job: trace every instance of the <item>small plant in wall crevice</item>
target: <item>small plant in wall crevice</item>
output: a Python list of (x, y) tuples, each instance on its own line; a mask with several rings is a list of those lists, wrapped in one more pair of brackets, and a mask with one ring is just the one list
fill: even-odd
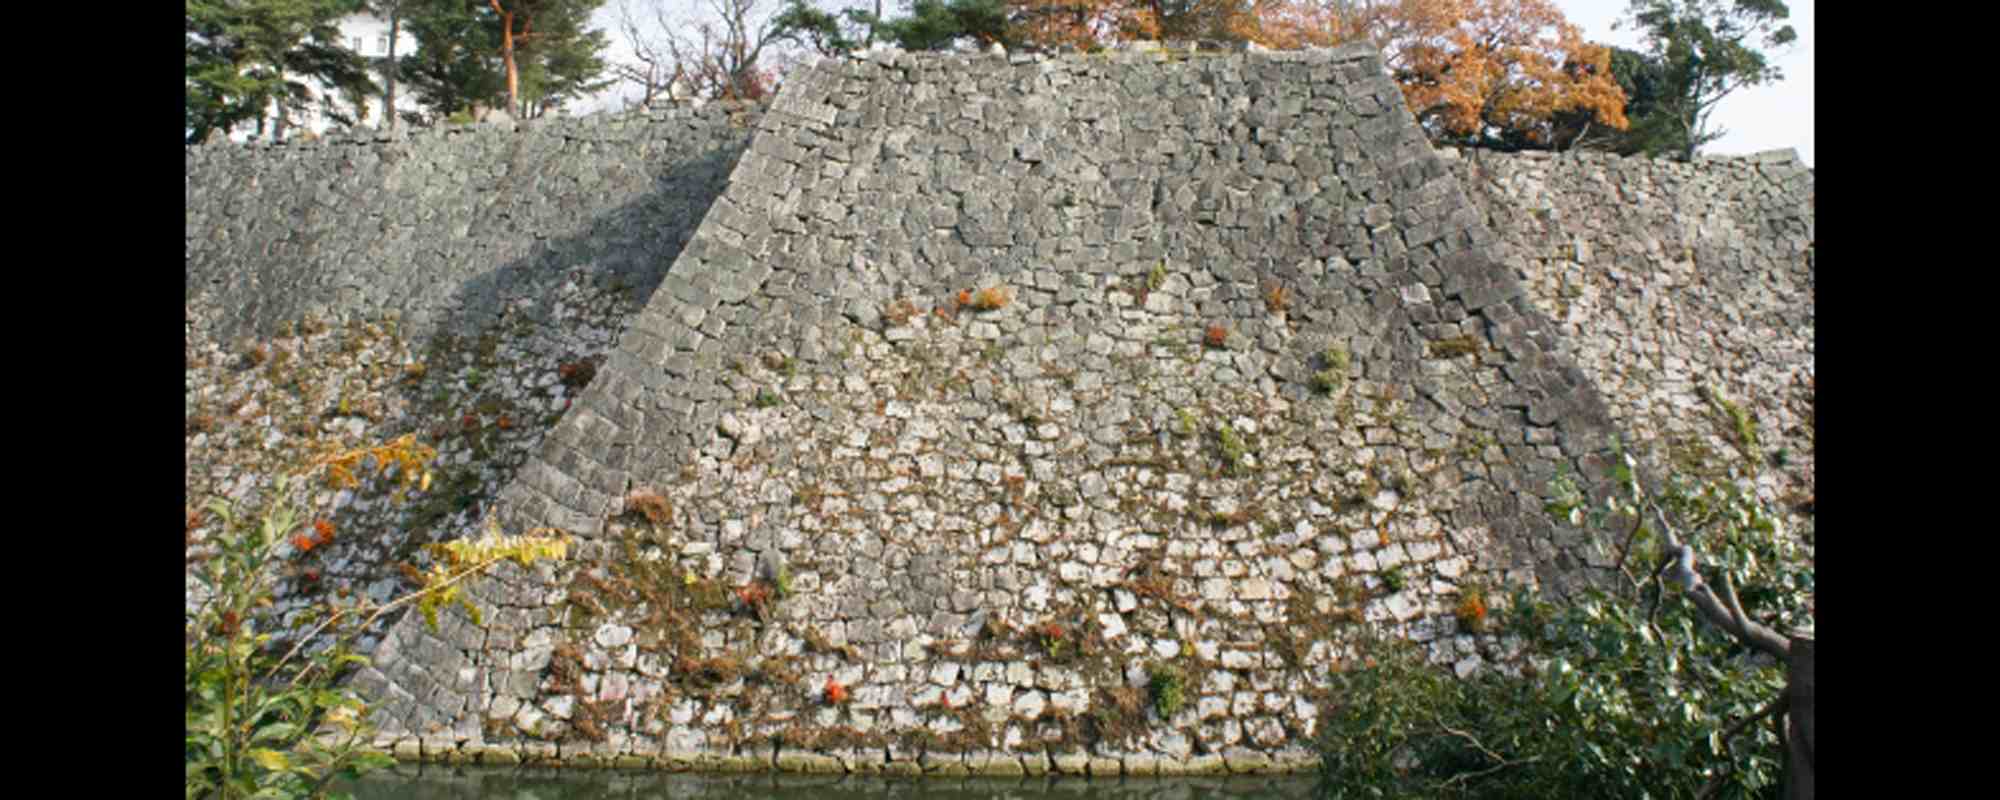
[(1227, 346), (1229, 335), (1228, 327), (1219, 323), (1208, 325), (1204, 335), (1204, 345), (1210, 348), (1219, 349)]
[(1008, 288), (995, 286), (985, 289), (975, 295), (974, 302), (974, 307), (979, 310), (986, 311), (997, 310), (1012, 302), (1012, 293)]
[(1150, 691), (1152, 696), (1154, 710), (1164, 719), (1169, 719), (1180, 710), (1185, 701), (1184, 690), (1184, 678), (1179, 669), (1169, 664), (1157, 664), (1148, 669)]
[(1481, 632), (1485, 627), (1489, 612), (1484, 592), (1479, 586), (1468, 586), (1461, 590), (1460, 600), (1454, 610), (1454, 614), (1462, 629), (1469, 632)]

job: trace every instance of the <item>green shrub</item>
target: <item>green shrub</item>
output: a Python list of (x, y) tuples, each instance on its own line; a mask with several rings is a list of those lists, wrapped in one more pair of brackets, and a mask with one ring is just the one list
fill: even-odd
[[(1398, 640), (1366, 638), (1363, 665), (1335, 675), (1334, 695), (1342, 702), (1322, 719), (1322, 795), (1328, 797), (1697, 797), (1774, 797), (1781, 781), (1781, 744), (1768, 719), (1757, 718), (1785, 688), (1784, 666), (1762, 658), (1707, 621), (1674, 584), (1651, 581), (1651, 565), (1642, 565), (1610, 590), (1587, 590), (1568, 603), (1556, 604), (1517, 589), (1505, 610), (1489, 609), (1488, 627), (1522, 642), (1528, 658), (1513, 678), (1488, 665), (1466, 680), (1429, 661), (1419, 646)], [(1720, 586), (1724, 574), (1738, 587), (1745, 613), (1778, 630), (1804, 626), (1814, 582), (1811, 562), (1759, 501), (1727, 483), (1670, 486), (1660, 497), (1643, 502), (1628, 470), (1617, 474), (1630, 502), (1611, 501), (1592, 523), (1625, 520), (1605, 538), (1619, 545), (1630, 534), (1633, 562), (1648, 554), (1650, 531), (1628, 523), (1633, 510), (1654, 502), (1684, 522), (1706, 578)], [(1563, 486), (1550, 509), (1565, 518), (1582, 519), (1572, 486)]]
[(337, 490), (355, 485), (355, 471), (371, 466), (386, 474), (399, 470), (404, 490), (428, 490), (431, 476), (425, 467), (435, 453), (407, 435), (387, 444), (325, 456), (279, 480), (261, 512), (246, 518), (220, 499), (209, 506), (213, 519), (206, 553), (191, 554), (189, 571), (206, 593), (186, 622), (186, 797), (320, 797), (331, 783), (393, 762), (387, 756), (364, 749), (374, 733), (366, 723), (367, 709), (359, 699), (335, 687), (344, 671), (367, 660), (350, 649), (354, 636), (391, 612), (414, 603), (433, 625), (437, 609), (448, 602), (463, 605), (477, 621), (479, 610), (457, 592), (460, 583), (505, 559), (525, 564), (564, 557), (567, 539), (553, 535), (502, 537), (492, 530), (487, 537), (435, 546), (436, 559), (420, 590), (378, 607), (363, 600), (342, 608), (329, 603), (294, 617), (288, 630), (273, 610), (274, 590), (284, 553), (301, 555), (332, 540), (334, 525), (322, 518), (305, 527), (309, 509), (298, 497), (316, 477)]

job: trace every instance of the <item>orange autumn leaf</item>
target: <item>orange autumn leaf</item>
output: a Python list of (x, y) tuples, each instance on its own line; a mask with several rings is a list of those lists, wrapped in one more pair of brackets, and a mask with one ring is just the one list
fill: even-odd
[(1045, 50), (1071, 46), (1085, 51), (1121, 41), (1225, 39), (1238, 26), (1237, 19), (1247, 14), (1248, 5), (1237, 0), (1186, 0), (1170, 3), (1153, 0), (1010, 0), (1006, 4), (1012, 21), (1008, 34), (1030, 47)]
[(1235, 34), (1270, 48), (1287, 49), (1365, 41), (1377, 47), (1402, 90), (1407, 107), (1434, 140), (1479, 138), (1511, 130), (1544, 147), (1562, 147), (1553, 134), (1557, 114), (1584, 114), (1595, 124), (1622, 130), (1630, 125), (1624, 113), (1626, 99), (1610, 70), (1610, 49), (1587, 41), (1550, 0), (1402, 0), (1358, 7), (1335, 0), (1256, 0), (1253, 13), (1238, 20)]

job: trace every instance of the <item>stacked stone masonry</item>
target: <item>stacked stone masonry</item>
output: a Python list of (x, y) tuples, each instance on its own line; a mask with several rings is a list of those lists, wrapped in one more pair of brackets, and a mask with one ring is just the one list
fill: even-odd
[(437, 330), (470, 330), (492, 322), (513, 299), (540, 299), (514, 314), (547, 318), (556, 287), (579, 271), (595, 283), (623, 285), (640, 298), (649, 297), (721, 188), (752, 133), (757, 108), (717, 105), (697, 110), (677, 108), (642, 114), (531, 121), (518, 126), (476, 125), (433, 131), (369, 132), (315, 142), (245, 147), (225, 144), (187, 148), (187, 299), (192, 323), (218, 342), (263, 333), (307, 315), (396, 316), (405, 334), (422, 340)]
[[(768, 108), (592, 120), (280, 151), (189, 150), (189, 331), (208, 346), (310, 310), (359, 318), (394, 310), (414, 338), (491, 325), (501, 307), (555, 323), (496, 363), (541, 364), (518, 380), (547, 388), (555, 360), (593, 357), (595, 377), (502, 445), (508, 465), (483, 474), (491, 503), (455, 513), (448, 525), (568, 530), (580, 543), (570, 563), (504, 571), (472, 588), (484, 624), (447, 610), (434, 631), (412, 616), (389, 630), (355, 685), (377, 701), (384, 748), (422, 759), (813, 771), (1117, 775), (1293, 769), (1314, 763), (1309, 741), (1359, 621), (1420, 642), (1462, 674), (1518, 658), (1517, 646), (1462, 622), (1461, 600), (1521, 583), (1560, 593), (1603, 577), (1607, 548), (1542, 511), (1552, 478), (1602, 485), (1613, 434), (1655, 460), (1749, 450), (1778, 467), (1753, 478), (1777, 499), (1811, 495), (1812, 176), (1793, 159), (1707, 159), (1687, 165), (1618, 158), (1438, 153), (1428, 147), (1372, 50), (1303, 53), (1193, 54), (1162, 50), (1065, 57), (883, 54), (802, 68)], [(229, 198), (260, 185), (335, 195), (259, 219)], [(609, 274), (647, 294), (636, 312), (596, 297)]]
[[(1558, 352), (1589, 372), (1634, 451), (1648, 455), (1656, 470), (1686, 472), (1695, 465), (1748, 461), (1759, 464), (1752, 477), (1762, 499), (1783, 510), (1801, 528), (1798, 507), (1814, 498), (1813, 422), (1814, 322), (1812, 174), (1789, 150), (1736, 159), (1705, 159), (1696, 164), (1589, 154), (1553, 157), (1535, 152), (1507, 156), (1469, 152), (1451, 162), (1461, 183), (1498, 239), (1492, 255), (1519, 275), (1533, 299), (1560, 329)], [(1752, 422), (1748, 432), (1735, 427), (1736, 409)]]

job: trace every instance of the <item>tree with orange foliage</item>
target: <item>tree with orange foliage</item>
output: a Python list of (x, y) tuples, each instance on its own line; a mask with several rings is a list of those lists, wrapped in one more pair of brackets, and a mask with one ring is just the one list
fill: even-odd
[(1240, 35), (1267, 47), (1286, 49), (1366, 41), (1376, 46), (1404, 93), (1406, 103), (1434, 143), (1507, 148), (1565, 149), (1575, 141), (1557, 141), (1553, 120), (1560, 114), (1588, 113), (1595, 123), (1622, 131), (1629, 125), (1624, 115), (1625, 96), (1611, 73), (1609, 48), (1584, 41), (1580, 31), (1548, 0), (1405, 0), (1355, 3), (1338, 0), (1258, 0), (1253, 13), (1238, 22)]
[(1052, 49), (1066, 46), (1087, 50), (1108, 41), (1153, 38), (1158, 32), (1157, 19), (1144, 0), (1013, 0), (1008, 5), (1013, 22), (1010, 33), (1026, 45), (1039, 49)]
[(1250, 0), (1010, 0), (1007, 4), (1013, 22), (1011, 33), (1026, 45), (1043, 50), (1066, 46), (1086, 50), (1115, 41), (1215, 39), (1242, 40), (1238, 30), (1244, 26), (1236, 20), (1249, 14)]
[(1356, 2), (1349, 0), (1256, 0), (1250, 12), (1233, 19), (1234, 33), (1246, 40), (1275, 49), (1286, 50), (1317, 46), (1325, 47), (1360, 40), (1367, 40), (1381, 50), (1387, 50), (1388, 16), (1384, 10), (1394, 3)]

